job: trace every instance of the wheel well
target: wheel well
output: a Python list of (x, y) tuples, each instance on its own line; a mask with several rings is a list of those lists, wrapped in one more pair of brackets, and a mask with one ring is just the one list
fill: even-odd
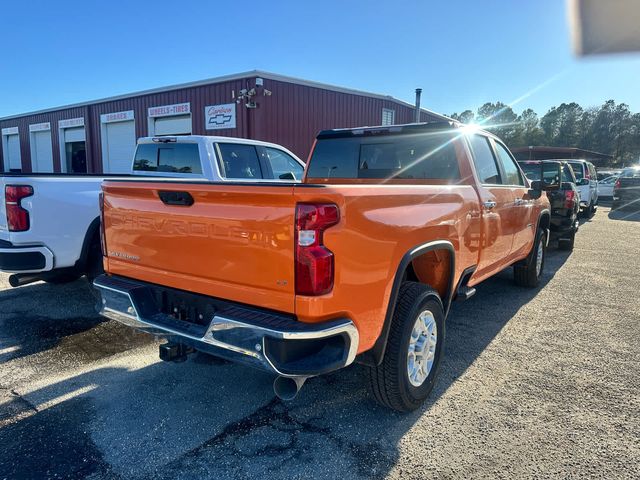
[(545, 229), (545, 230), (549, 229), (550, 225), (550, 215), (546, 212), (541, 215), (539, 222), (539, 227)]
[(446, 318), (454, 293), (453, 281), (455, 273), (455, 251), (452, 243), (445, 240), (436, 240), (416, 247), (405, 254), (400, 263), (395, 275), (384, 321), (381, 332), (373, 347), (368, 351), (358, 355), (358, 362), (368, 365), (378, 365), (383, 359), (392, 318), (401, 284), (406, 281), (414, 281), (426, 284), (437, 291)]
[(450, 286), (450, 278), (453, 273), (451, 270), (451, 251), (444, 249), (432, 250), (413, 258), (407, 269), (407, 280), (416, 281), (427, 285), (437, 291), (441, 299), (446, 303), (448, 296), (453, 292), (449, 292)]
[(87, 230), (83, 243), (80, 257), (76, 264), (76, 268), (79, 268), (83, 273), (87, 267), (92, 246), (97, 242), (99, 246), (100, 238), (100, 218), (98, 217), (92, 221)]

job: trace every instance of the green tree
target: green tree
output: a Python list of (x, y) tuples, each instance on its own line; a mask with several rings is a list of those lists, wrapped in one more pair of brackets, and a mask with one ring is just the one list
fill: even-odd
[(519, 135), (519, 126), (517, 121), (518, 117), (511, 107), (501, 102), (493, 103), (487, 102), (478, 109), (476, 116), (476, 122), (485, 129), (490, 131), (502, 139), (507, 145), (511, 145), (517, 143)]
[(520, 135), (517, 141), (512, 145), (513, 147), (520, 146), (525, 146), (540, 145), (544, 139), (544, 133), (540, 126), (540, 122), (538, 116), (535, 111), (529, 108), (523, 111), (518, 118), (518, 122), (520, 129)]

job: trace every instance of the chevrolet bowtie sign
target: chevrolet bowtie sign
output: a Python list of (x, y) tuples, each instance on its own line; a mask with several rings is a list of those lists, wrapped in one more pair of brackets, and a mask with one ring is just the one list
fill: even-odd
[(236, 128), (236, 103), (229, 103), (231, 104), (226, 104), (210, 106), (205, 107), (205, 124), (207, 130), (230, 129)]

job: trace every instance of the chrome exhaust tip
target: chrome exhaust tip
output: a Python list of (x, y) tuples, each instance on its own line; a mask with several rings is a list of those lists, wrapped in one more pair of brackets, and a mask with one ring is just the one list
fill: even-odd
[(281, 400), (288, 401), (295, 399), (298, 393), (307, 379), (309, 377), (290, 377), (278, 376), (273, 383), (274, 394)]

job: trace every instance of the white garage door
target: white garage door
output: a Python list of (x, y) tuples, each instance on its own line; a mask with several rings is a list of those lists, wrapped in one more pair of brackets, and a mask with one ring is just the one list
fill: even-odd
[(20, 144), (19, 135), (9, 135), (6, 137), (7, 143), (7, 150), (5, 158), (5, 162), (9, 169), (14, 170), (21, 170), (22, 166), (21, 163), (21, 159)]
[(103, 147), (103, 164), (105, 173), (131, 173), (131, 167), (136, 145), (135, 126), (134, 121), (124, 121), (104, 124)]
[(77, 142), (81, 142), (85, 141), (85, 131), (84, 127), (79, 127), (75, 128), (68, 128), (64, 129), (64, 133), (65, 143)]
[(153, 135), (190, 135), (192, 131), (191, 115), (178, 115), (180, 116), (158, 117), (154, 119), (154, 130)]
[(38, 131), (31, 133), (31, 141), (33, 142), (32, 151), (32, 170), (35, 172), (49, 173), (54, 171), (53, 166), (52, 143), (50, 130)]

